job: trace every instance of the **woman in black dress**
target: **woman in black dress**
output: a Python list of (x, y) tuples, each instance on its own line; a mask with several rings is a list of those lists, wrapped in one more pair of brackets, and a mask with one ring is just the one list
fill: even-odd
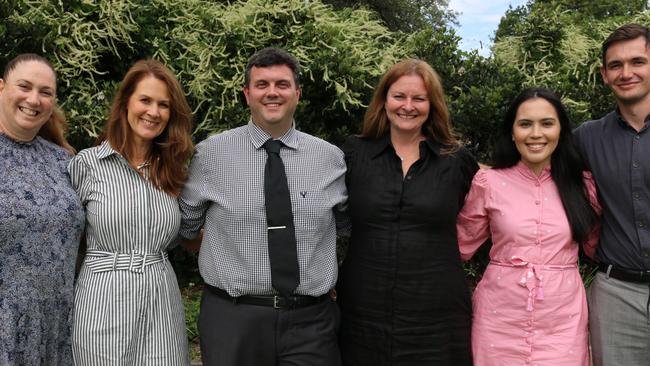
[(352, 229), (351, 243), (340, 273), (338, 298), (342, 311), (340, 342), (344, 365), (447, 365), (454, 366), (471, 365), (472, 359), (470, 342), (471, 304), (457, 245), (455, 221), (478, 165), (453, 136), (440, 78), (426, 62), (408, 58), (391, 67), (380, 81), (365, 116), (362, 134), (350, 138), (343, 148), (348, 166), (347, 181)]

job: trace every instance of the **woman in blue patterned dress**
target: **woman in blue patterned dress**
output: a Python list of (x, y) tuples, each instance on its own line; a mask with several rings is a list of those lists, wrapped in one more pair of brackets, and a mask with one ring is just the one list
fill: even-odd
[(83, 230), (84, 218), (80, 202), (70, 184), (66, 169), (72, 150), (63, 137), (64, 118), (55, 108), (56, 75), (48, 60), (34, 54), (21, 54), (7, 64), (0, 83), (0, 366), (70, 365), (72, 361), (70, 341), (74, 272), (79, 240)]
[(180, 223), (180, 214), (177, 199), (186, 177), (186, 163), (193, 149), (190, 137), (191, 125), (191, 111), (177, 80), (168, 68), (154, 60), (138, 61), (127, 73), (114, 98), (108, 120), (97, 146), (80, 152), (69, 165), (72, 182), (86, 210), (87, 253), (76, 284), (73, 335), (73, 355), (75, 365), (154, 365), (169, 366), (189, 364), (183, 307), (176, 278), (166, 252), (175, 241)]

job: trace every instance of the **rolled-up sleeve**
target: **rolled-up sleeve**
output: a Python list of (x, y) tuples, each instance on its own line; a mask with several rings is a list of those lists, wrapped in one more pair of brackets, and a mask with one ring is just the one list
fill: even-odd
[(92, 180), (90, 168), (87, 163), (83, 160), (83, 156), (80, 154), (71, 159), (67, 167), (72, 185), (84, 206), (86, 205), (91, 189)]
[(206, 177), (203, 171), (203, 167), (205, 155), (203, 153), (204, 144), (198, 144), (190, 165), (188, 179), (179, 198), (179, 203), (182, 221), (179, 233), (183, 238), (192, 239), (197, 236), (204, 223), (206, 212), (210, 203), (207, 198), (205, 181)]
[(464, 205), (457, 218), (457, 228), (458, 244), (462, 260), (469, 260), (485, 241), (489, 236), (489, 217), (486, 207), (486, 203), (488, 191), (488, 183), (485, 169), (481, 169), (474, 177), (469, 191), (465, 200)]
[(592, 230), (583, 246), (584, 251), (586, 255), (593, 259), (595, 255), (600, 236), (600, 231), (601, 227), (600, 222), (600, 218), (602, 213), (602, 209), (598, 200), (596, 184), (590, 172), (585, 171), (583, 174), (585, 186), (587, 190), (590, 202), (595, 211), (598, 216), (598, 223)]

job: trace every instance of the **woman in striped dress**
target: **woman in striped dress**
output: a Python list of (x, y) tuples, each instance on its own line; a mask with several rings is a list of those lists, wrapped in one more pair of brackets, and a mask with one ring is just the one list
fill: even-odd
[(191, 125), (191, 111), (177, 80), (168, 68), (153, 59), (138, 62), (128, 71), (115, 96), (107, 123), (97, 146), (81, 152), (68, 164), (72, 182), (86, 210), (86, 229), (87, 253), (76, 285), (73, 333), (73, 355), (75, 365), (189, 365), (183, 308), (177, 281), (166, 251), (176, 240), (180, 219), (177, 197), (186, 178), (185, 164), (193, 149), (190, 137)]

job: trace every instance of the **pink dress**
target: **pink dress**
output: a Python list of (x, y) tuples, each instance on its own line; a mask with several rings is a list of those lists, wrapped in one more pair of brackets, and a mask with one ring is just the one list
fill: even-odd
[[(584, 287), (577, 267), (578, 246), (572, 239), (570, 227), (555, 184), (550, 175), (550, 166), (543, 170), (538, 178), (520, 161), (516, 166), (510, 168), (481, 170), (476, 174), (457, 223), (458, 238), (462, 259), (468, 260), (488, 237), (492, 237), (493, 245), (490, 251), (490, 262), (473, 295), (472, 347), (475, 365), (587, 366), (589, 362), (588, 353), (587, 307)], [(592, 204), (598, 211), (595, 186), (590, 174), (585, 173), (585, 181)], [(585, 246), (586, 253), (592, 257), (597, 241), (597, 230)]]

